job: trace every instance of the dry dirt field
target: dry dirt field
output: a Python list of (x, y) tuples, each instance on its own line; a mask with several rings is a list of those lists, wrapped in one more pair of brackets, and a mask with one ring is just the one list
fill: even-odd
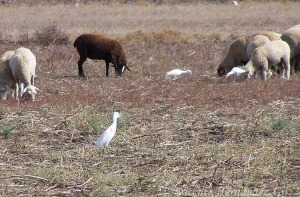
[[(300, 196), (300, 75), (293, 76), (290, 80), (281, 80), (277, 77), (264, 81), (257, 79), (238, 81), (233, 78), (221, 78), (216, 75), (216, 68), (225, 55), (229, 45), (236, 37), (260, 30), (268, 30), (280, 33), (300, 22), (300, 3), (248, 3), (235, 6), (228, 4), (180, 4), (168, 5), (134, 4), (128, 5), (115, 3), (110, 5), (80, 4), (78, 8), (72, 4), (56, 5), (0, 6), (0, 53), (23, 46), (32, 50), (37, 59), (37, 71), (36, 86), (42, 90), (36, 97), (36, 102), (21, 101), (17, 102), (11, 98), (0, 103), (0, 196), (188, 196)], [(114, 68), (110, 68), (111, 77), (105, 78), (105, 61), (86, 61), (84, 65), (86, 79), (78, 79), (77, 62), (79, 57), (72, 43), (79, 34), (87, 32), (102, 33), (120, 40), (126, 52), (128, 65), (133, 72), (125, 72), (122, 78), (114, 78)], [(114, 110), (121, 113), (115, 138), (111, 142), (108, 154), (94, 149), (95, 142), (104, 129), (111, 123)], [(191, 69), (192, 76), (181, 77), (175, 80), (165, 78), (165, 73), (174, 68)]]

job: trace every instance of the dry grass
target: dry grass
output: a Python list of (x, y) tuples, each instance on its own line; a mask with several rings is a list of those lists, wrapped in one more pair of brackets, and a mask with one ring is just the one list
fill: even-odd
[[(258, 30), (272, 30), (281, 32), (299, 22), (299, 4), (259, 4), (249, 3), (237, 8), (229, 5), (210, 5), (206, 4), (146, 6), (128, 5), (82, 5), (77, 9), (70, 5), (19, 7), (0, 7), (1, 43), (0, 52), (17, 48), (21, 43), (32, 50), (37, 58), (37, 71), (36, 86), (43, 91), (37, 95), (35, 103), (23, 101), (19, 103), (11, 99), (0, 103), (0, 196), (18, 196), (22, 195), (37, 196), (47, 195), (64, 196), (202, 196), (299, 196), (300, 174), (299, 136), (300, 124), (300, 79), (298, 75), (286, 82), (275, 77), (265, 82), (260, 80), (236, 81), (232, 78), (225, 79), (216, 77), (216, 68), (233, 39), (239, 35)], [(86, 61), (84, 67), (87, 80), (77, 78), (77, 52), (70, 42), (82, 32), (101, 32), (118, 38), (123, 44), (132, 72), (126, 72), (122, 78), (105, 78), (104, 61)], [(116, 136), (112, 141), (108, 155), (94, 150), (94, 143), (105, 127), (111, 123), (112, 111), (120, 110), (121, 116)], [(191, 69), (194, 75), (171, 80), (163, 78), (165, 73), (174, 67)], [(59, 44), (42, 36), (36, 41), (36, 32), (46, 32), (45, 28), (55, 29), (54, 33), (58, 39), (64, 38), (65, 44)], [(274, 13), (281, 18), (274, 18)]]

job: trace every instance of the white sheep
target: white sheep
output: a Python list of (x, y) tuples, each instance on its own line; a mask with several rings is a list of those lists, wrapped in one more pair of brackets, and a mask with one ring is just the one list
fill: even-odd
[(230, 72), (233, 67), (236, 67), (241, 66), (246, 64), (249, 60), (247, 53), (247, 48), (248, 44), (252, 41), (254, 36), (258, 35), (262, 35), (266, 36), (271, 40), (279, 40), (281, 35), (277, 33), (268, 31), (261, 31), (263, 32), (250, 33), (252, 34), (246, 36), (240, 37), (233, 41), (228, 50), (227, 54), (224, 58), (220, 64), (217, 69), (217, 72), (219, 76), (223, 76)]
[[(16, 82), (15, 90), (16, 94), (16, 99), (18, 99), (18, 89), (19, 89), (18, 85), (21, 84), (21, 98), (24, 94), (26, 98), (28, 95), (29, 97), (34, 103), (35, 97), (36, 93), (37, 95), (37, 89), (39, 92), (39, 89), (34, 86), (34, 82), (36, 63), (36, 59), (34, 55), (29, 49), (21, 47), (17, 49), (11, 58), (9, 62), (10, 67), (13, 75)], [(22, 84), (22, 83), (24, 84), (24, 89)]]
[(283, 32), (281, 39), (286, 42), (287, 42), (290, 48), (291, 52), (290, 59), (291, 57), (291, 73), (292, 75), (296, 72), (294, 71), (300, 71), (300, 68), (295, 67), (298, 65), (299, 67), (300, 46), (300, 24), (297, 25)]
[(12, 90), (10, 89), (15, 89), (15, 81), (11, 71), (11, 69), (9, 65), (9, 60), (12, 56), (14, 53), (14, 51), (7, 51), (0, 56), (0, 97), (2, 100), (6, 100), (8, 93)]
[(286, 75), (286, 79), (289, 79), (290, 73), (290, 48), (288, 44), (284, 41), (280, 40), (275, 40), (255, 49), (252, 54), (249, 62), (246, 65), (244, 70), (249, 71), (248, 76), (249, 79), (252, 76), (255, 71), (261, 71), (263, 80), (266, 80), (269, 72), (269, 67), (270, 69), (272, 65), (273, 66), (281, 71), (281, 78), (284, 78), (284, 74)]
[[(261, 35), (258, 35), (254, 36), (252, 41), (248, 44), (247, 49), (247, 54), (249, 59), (250, 59), (253, 51), (258, 47), (262, 46), (267, 43), (271, 41), (270, 40), (267, 36)], [(255, 76), (256, 79), (258, 77), (258, 73), (256, 73)], [(271, 77), (272, 73), (271, 70), (270, 70), (269, 74)]]
[(255, 36), (254, 36), (252, 41), (248, 44), (247, 49), (247, 53), (249, 60), (251, 57), (251, 55), (254, 50), (258, 47), (262, 46), (267, 43), (271, 41), (270, 40), (267, 36), (261, 35), (257, 35)]

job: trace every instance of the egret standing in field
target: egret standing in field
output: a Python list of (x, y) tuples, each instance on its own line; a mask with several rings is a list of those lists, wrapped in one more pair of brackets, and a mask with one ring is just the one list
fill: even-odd
[(102, 148), (107, 148), (108, 145), (112, 139), (115, 135), (117, 127), (117, 120), (120, 116), (121, 115), (117, 112), (114, 112), (113, 117), (113, 121), (111, 125), (102, 133), (96, 142), (95, 147), (97, 149), (104, 147)]
[(166, 73), (166, 77), (170, 78), (174, 78), (179, 76), (183, 74), (192, 74), (191, 70), (186, 70), (174, 69)]
[(247, 72), (243, 69), (238, 67), (233, 67), (235, 68), (231, 68), (233, 69), (228, 73), (225, 75), (225, 79), (226, 78), (231, 75), (234, 74), (235, 74), (238, 78), (240, 74), (245, 73)]
[(234, 0), (233, 0), (233, 4), (236, 6), (238, 6), (238, 2)]

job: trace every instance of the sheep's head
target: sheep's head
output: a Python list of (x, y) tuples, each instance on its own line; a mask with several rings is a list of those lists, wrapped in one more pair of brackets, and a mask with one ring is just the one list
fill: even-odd
[(224, 76), (225, 75), (229, 72), (230, 72), (233, 67), (237, 66), (235, 62), (235, 59), (232, 53), (230, 53), (230, 50), (229, 52), (220, 64), (217, 69), (217, 72), (220, 77)]
[(24, 97), (26, 99), (30, 99), (33, 103), (35, 100), (35, 96), (37, 93), (37, 91), (41, 91), (36, 87), (31, 85), (29, 86), (28, 86), (25, 88), (24, 89), (21, 93), (21, 97)]
[(9, 86), (5, 85), (1, 87), (0, 88), (0, 96), (1, 100), (6, 100), (7, 96), (10, 91), (12, 91)]
[(247, 48), (248, 44), (245, 39), (236, 39), (230, 46), (226, 56), (225, 57), (218, 67), (217, 72), (219, 76), (223, 76), (230, 72), (233, 67), (237, 67), (243, 65), (245, 65), (249, 60), (247, 53)]
[(228, 67), (221, 65), (223, 64), (220, 64), (217, 70), (217, 74), (221, 77), (227, 74), (232, 68), (227, 66)]
[(126, 70), (132, 71), (126, 66), (128, 65), (123, 65), (125, 66), (118, 66), (116, 70), (116, 74), (117, 76), (121, 76), (125, 71)]
[(226, 56), (224, 60), (221, 63), (217, 69), (217, 72), (220, 77), (225, 75), (232, 70), (232, 68), (236, 67), (243, 66), (248, 62), (248, 60), (244, 60), (240, 58), (234, 57), (231, 56), (231, 57)]

